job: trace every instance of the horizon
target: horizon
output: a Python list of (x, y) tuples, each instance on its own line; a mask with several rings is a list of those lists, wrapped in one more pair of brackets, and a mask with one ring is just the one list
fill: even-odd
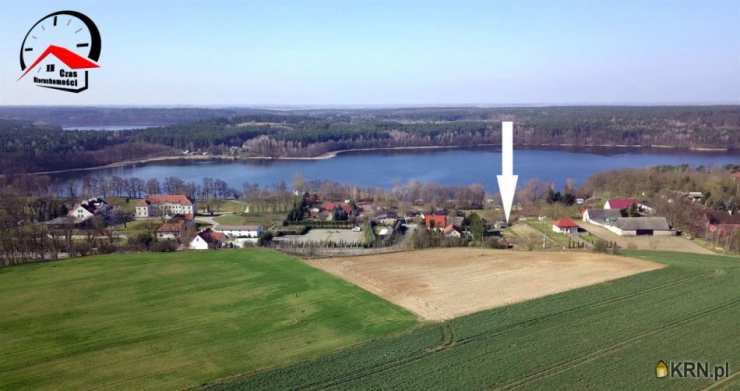
[(72, 1), (63, 8), (83, 12), (94, 20), (103, 36), (100, 66), (91, 76), (91, 88), (77, 95), (42, 89), (17, 79), (20, 72), (17, 59), (22, 39), (30, 27), (43, 16), (60, 9), (56, 2), (48, 0), (28, 5), (7, 6), (0, 18), (0, 57), (0, 106), (67, 106), (314, 107), (565, 106), (660, 106), (740, 104), (740, 4), (727, 0), (709, 7), (689, 2), (661, 4), (632, 1), (615, 4), (594, 4), (578, 1), (565, 7), (540, 1), (529, 4), (473, 2), (452, 5), (441, 2), (430, 6), (427, 2), (355, 4), (324, 2), (317, 4), (271, 4), (253, 3), (190, 5), (137, 2), (121, 4)]
[(158, 104), (140, 105), (118, 104), (24, 104), (15, 105), (11, 104), (0, 104), (0, 108), (66, 108), (73, 109), (96, 108), (131, 109), (206, 109), (210, 110), (227, 109), (250, 109), (283, 111), (317, 109), (331, 110), (352, 109), (358, 110), (367, 109), (463, 109), (467, 108), (494, 109), (543, 108), (555, 108), (582, 107), (586, 108), (601, 107), (617, 108), (622, 107), (629, 108), (693, 107), (740, 107), (740, 101), (736, 102), (717, 102), (633, 103), (548, 103), (474, 104), (390, 104), (303, 104), (270, 105), (250, 104)]

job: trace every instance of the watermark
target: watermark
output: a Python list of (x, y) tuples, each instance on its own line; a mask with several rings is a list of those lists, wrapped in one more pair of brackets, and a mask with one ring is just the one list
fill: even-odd
[(20, 68), (22, 73), (18, 80), (24, 79), (29, 73), (33, 73), (33, 82), (36, 86), (76, 93), (87, 90), (89, 86), (89, 71), (99, 67), (98, 62), (101, 50), (101, 39), (99, 31), (94, 22), (88, 16), (76, 11), (59, 11), (45, 16), (35, 23), (29, 30), (23, 40), (20, 51)]
[(715, 381), (730, 376), (730, 371), (729, 362), (725, 362), (720, 364), (706, 361), (682, 360), (670, 360), (666, 361), (662, 360), (656, 364), (655, 371), (656, 377), (660, 379), (711, 379)]

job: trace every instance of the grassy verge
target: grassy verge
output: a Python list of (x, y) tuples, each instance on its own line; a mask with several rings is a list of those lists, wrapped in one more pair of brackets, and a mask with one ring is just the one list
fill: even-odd
[(565, 234), (555, 233), (557, 232), (552, 231), (552, 222), (547, 221), (545, 222), (536, 221), (532, 220), (529, 220), (525, 223), (542, 233), (552, 242), (556, 245), (565, 248), (567, 248), (570, 241), (569, 236)]
[(732, 373), (738, 370), (740, 338), (737, 327), (740, 316), (740, 263), (737, 258), (679, 253), (646, 252), (626, 252), (631, 256), (667, 264), (666, 268), (505, 307), (481, 312), (437, 325), (430, 325), (400, 336), (378, 340), (364, 345), (284, 368), (232, 380), (226, 383), (213, 385), (214, 389), (320, 389), (334, 387), (340, 389), (506, 389), (516, 387), (547, 390), (598, 389), (697, 389), (713, 384), (713, 379), (656, 379), (654, 370), (658, 360), (696, 359), (718, 364), (728, 362)]
[(350, 284), (308, 266), (294, 258), (270, 250), (257, 249), (203, 252), (121, 254), (84, 258), (48, 264), (14, 267), (0, 270), (0, 389), (181, 389), (224, 377), (314, 358), (337, 349), (408, 329), (417, 323), (413, 315)]

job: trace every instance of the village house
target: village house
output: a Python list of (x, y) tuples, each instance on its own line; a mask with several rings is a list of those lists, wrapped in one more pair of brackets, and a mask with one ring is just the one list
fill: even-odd
[(613, 198), (615, 199), (610, 199), (605, 202), (603, 209), (608, 210), (612, 209), (617, 210), (628, 209), (635, 205), (639, 205), (639, 200), (632, 198)]
[(194, 250), (200, 250), (217, 249), (222, 247), (225, 240), (225, 235), (222, 233), (216, 232), (208, 228), (199, 233), (193, 238), (189, 244), (189, 249)]
[(83, 201), (77, 204), (68, 212), (68, 216), (74, 219), (74, 224), (80, 224), (96, 216), (108, 217), (109, 214), (112, 209), (108, 203), (103, 199), (98, 197), (99, 198), (92, 198)]
[(161, 240), (179, 240), (186, 235), (188, 229), (195, 225), (191, 215), (186, 216), (176, 216), (160, 226), (156, 232), (156, 237)]
[(733, 215), (726, 213), (722, 213), (714, 211), (706, 212), (704, 218), (706, 226), (706, 237), (715, 240), (727, 238), (736, 232), (740, 231), (740, 215), (737, 214)]
[(552, 229), (554, 232), (566, 234), (578, 234), (578, 226), (573, 220), (568, 217), (561, 217), (561, 218), (553, 222)]
[(143, 218), (159, 216), (163, 216), (168, 217), (178, 215), (194, 215), (197, 210), (195, 202), (191, 200), (185, 195), (149, 195), (144, 199), (138, 200), (135, 214), (137, 218)]
[(174, 222), (168, 222), (163, 224), (157, 229), (156, 234), (157, 239), (162, 240), (178, 240), (184, 235), (186, 230), (185, 223), (182, 219)]
[(425, 224), (428, 230), (440, 230), (444, 229), (447, 225), (447, 215), (442, 214), (438, 214), (424, 214), (424, 220)]
[(462, 234), (458, 228), (454, 225), (453, 224), (449, 224), (444, 228), (442, 232), (445, 237), (457, 238), (461, 238)]

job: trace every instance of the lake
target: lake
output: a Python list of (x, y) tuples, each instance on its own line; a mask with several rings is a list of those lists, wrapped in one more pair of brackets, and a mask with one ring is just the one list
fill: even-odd
[[(345, 153), (331, 159), (322, 160), (240, 161), (185, 161), (152, 163), (120, 168), (103, 169), (81, 174), (85, 175), (154, 178), (162, 180), (170, 175), (199, 183), (206, 177), (222, 179), (237, 190), (246, 182), (269, 186), (285, 181), (289, 186), (297, 174), (302, 173), (306, 180), (327, 180), (358, 185), (389, 188), (396, 184), (412, 181), (435, 182), (445, 185), (466, 185), (477, 183), (484, 185), (488, 191), (498, 191), (496, 177), (501, 171), (501, 157), (499, 148), (476, 148), (470, 149), (383, 151)], [(534, 177), (561, 185), (570, 177), (580, 184), (597, 172), (623, 168), (634, 168), (661, 165), (719, 166), (731, 163), (740, 164), (740, 154), (713, 152), (612, 150), (608, 151), (581, 151), (538, 149), (519, 149), (514, 152), (514, 173), (519, 175), (519, 187), (523, 186), (529, 179)], [(81, 172), (62, 174), (66, 178), (80, 178)]]
[(98, 131), (120, 131), (125, 130), (146, 129), (159, 127), (162, 125), (100, 125), (98, 126), (75, 126), (63, 127), (62, 130), (73, 131), (91, 131), (89, 130)]

